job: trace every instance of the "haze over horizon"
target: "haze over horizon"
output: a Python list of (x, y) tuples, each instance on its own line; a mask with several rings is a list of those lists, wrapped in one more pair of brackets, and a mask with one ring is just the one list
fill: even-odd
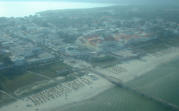
[(179, 0), (0, 0), (3, 1), (28, 1), (26, 2), (31, 1), (62, 1), (77, 2), (117, 2), (132, 3), (173, 3), (177, 2), (178, 4)]
[(110, 6), (113, 4), (107, 3), (94, 3), (74, 2), (62, 2), (64, 1), (58, 2), (48, 2), (50, 1), (42, 2), (38, 1), (38, 2), (28, 0), (30, 1), (28, 2), (21, 1), (17, 2), (13, 1), (9, 2), (0, 2), (0, 17), (22, 17), (26, 16), (33, 15), (38, 12), (50, 10), (54, 10), (71, 9), (83, 9), (88, 8), (103, 7)]

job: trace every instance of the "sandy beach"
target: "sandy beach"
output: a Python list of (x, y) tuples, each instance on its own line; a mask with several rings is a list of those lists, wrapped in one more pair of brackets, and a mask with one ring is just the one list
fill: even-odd
[(54, 99), (49, 101), (46, 103), (40, 105), (32, 106), (28, 107), (28, 104), (32, 104), (32, 102), (28, 100), (28, 98), (27, 97), (22, 100), (19, 100), (15, 102), (12, 104), (10, 104), (1, 108), (0, 111), (51, 111), (56, 108), (67, 104), (72, 103), (78, 102), (83, 100), (88, 99), (114, 86), (114, 85), (110, 83), (106, 80), (96, 75), (95, 77), (99, 78), (97, 79), (99, 80), (93, 81), (93, 83), (81, 88), (77, 90), (75, 90), (67, 94)]
[[(95, 77), (99, 79), (95, 80), (92, 80), (88, 75), (83, 78), (88, 78), (91, 82), (91, 84), (86, 85), (76, 90), (74, 90), (64, 95), (48, 101), (48, 102), (39, 105), (35, 105), (27, 106), (32, 103), (27, 97), (22, 100), (18, 100), (15, 102), (4, 107), (0, 108), (0, 111), (52, 111), (61, 107), (68, 104), (73, 103), (79, 102), (90, 98), (95, 96), (110, 88), (115, 86), (103, 78), (98, 76), (99, 75), (94, 74)], [(128, 62), (116, 65), (105, 69), (97, 68), (95, 70), (100, 72), (106, 75), (107, 76), (111, 76), (117, 78), (122, 82), (125, 83), (136, 78), (160, 65), (169, 61), (177, 57), (179, 57), (179, 48), (170, 48), (157, 53), (148, 55), (144, 57), (141, 59), (128, 61)]]
[(179, 48), (176, 48), (174, 47), (169, 49), (163, 50), (157, 53), (148, 55), (141, 58), (142, 59), (137, 59), (126, 62), (121, 64), (117, 64), (111, 67), (105, 68), (106, 69), (97, 68), (96, 70), (106, 75), (107, 76), (111, 76), (116, 78), (120, 80), (120, 82), (126, 83), (127, 82), (136, 78), (137, 77), (142, 75), (152, 70), (158, 66), (171, 60), (177, 57), (179, 57)]

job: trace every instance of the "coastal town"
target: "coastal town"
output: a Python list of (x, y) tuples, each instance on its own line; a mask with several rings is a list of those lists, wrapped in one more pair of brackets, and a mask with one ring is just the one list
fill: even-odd
[[(150, 59), (156, 61), (154, 66), (158, 66), (161, 62), (158, 62), (160, 60), (164, 62), (179, 55), (178, 53), (179, 31), (179, 20), (171, 17), (178, 12), (173, 12), (170, 16), (166, 16), (167, 11), (161, 9), (162, 13), (155, 12), (143, 7), (137, 7), (128, 8), (127, 6), (123, 7), (113, 6), (111, 7), (103, 8), (100, 10), (96, 9), (52, 11), (39, 12), (36, 15), (23, 17), (12, 18), (1, 17), (0, 20), (0, 97), (0, 107), (12, 104), (12, 108), (17, 106), (17, 109), (21, 110), (17, 104), (23, 102), (25, 108), (27, 109), (34, 108), (35, 111), (44, 110), (38, 107), (48, 104), (53, 104), (53, 100), (66, 101), (70, 100), (71, 95), (75, 94), (80, 96), (82, 90), (88, 91), (92, 91), (96, 90), (96, 94), (115, 85), (111, 83), (104, 78), (109, 76), (119, 82), (125, 83), (142, 75), (144, 73), (135, 73), (140, 69), (152, 64), (152, 63), (146, 61)], [(164, 51), (172, 48), (172, 53), (170, 53)], [(98, 75), (98, 73), (103, 73), (105, 77)], [(146, 12), (148, 16), (144, 16)]]

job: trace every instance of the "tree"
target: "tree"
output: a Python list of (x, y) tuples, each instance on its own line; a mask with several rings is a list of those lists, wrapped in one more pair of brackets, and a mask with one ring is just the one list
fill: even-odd
[(4, 63), (5, 65), (9, 65), (13, 63), (10, 58), (6, 55), (4, 54), (0, 54), (0, 61)]
[(9, 57), (5, 57), (3, 60), (3, 62), (5, 65), (9, 65), (13, 63)]

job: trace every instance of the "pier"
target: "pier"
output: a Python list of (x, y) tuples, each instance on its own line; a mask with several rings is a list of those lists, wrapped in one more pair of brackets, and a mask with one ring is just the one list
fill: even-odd
[(133, 93), (141, 96), (147, 99), (151, 99), (150, 100), (159, 104), (167, 108), (172, 110), (173, 111), (179, 111), (179, 110), (178, 106), (175, 105), (164, 100), (163, 99), (148, 95), (138, 90), (125, 85), (126, 84), (121, 83), (117, 78), (114, 78), (110, 76), (107, 76), (95, 70), (91, 69), (88, 70), (100, 76), (116, 86), (129, 91)]

